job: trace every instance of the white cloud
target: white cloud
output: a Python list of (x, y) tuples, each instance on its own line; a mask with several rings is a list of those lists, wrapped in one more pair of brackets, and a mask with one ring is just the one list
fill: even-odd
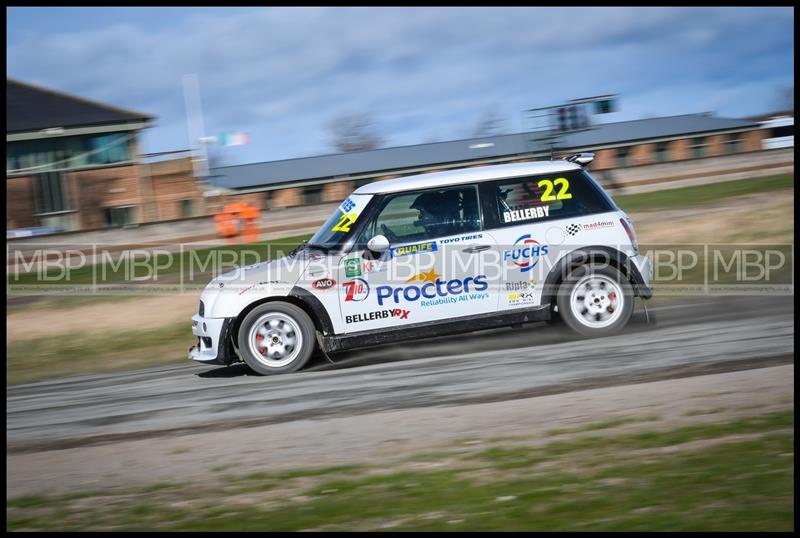
[(81, 32), (25, 32), (7, 47), (8, 74), (14, 77), (158, 115), (158, 126), (146, 135), (148, 152), (183, 147), (187, 144), (181, 77), (187, 73), (199, 73), (207, 132), (237, 129), (252, 133), (253, 144), (241, 152), (241, 159), (252, 161), (288, 158), (329, 152), (324, 124), (342, 110), (370, 111), (392, 144), (421, 143), (434, 134), (447, 138), (466, 136), (487, 104), (499, 103), (514, 129), (519, 129), (522, 110), (589, 95), (620, 92), (622, 109), (664, 114), (701, 111), (703, 103), (717, 104), (726, 112), (738, 111), (742, 104), (775, 92), (769, 85), (793, 80), (793, 13), (791, 9), (687, 8), (572, 8), (265, 8), (228, 11), (192, 9), (168, 24), (143, 25), (139, 20)]

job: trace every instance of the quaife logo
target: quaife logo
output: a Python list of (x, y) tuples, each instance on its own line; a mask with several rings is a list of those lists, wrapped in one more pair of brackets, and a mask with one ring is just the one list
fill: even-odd
[(348, 324), (357, 323), (392, 317), (402, 319), (408, 319), (409, 312), (411, 311), (398, 308), (393, 309), (381, 310), (362, 314), (346, 315), (346, 322)]
[(393, 301), (396, 305), (402, 301), (409, 302), (420, 301), (420, 305), (424, 307), (457, 302), (487, 299), (490, 293), (484, 291), (489, 287), (485, 275), (472, 276), (461, 279), (442, 280), (433, 270), (410, 277), (406, 283), (415, 282), (425, 282), (420, 285), (413, 284), (405, 286), (399, 286), (383, 285), (376, 288), (378, 304), (382, 306), (387, 302)]
[(395, 257), (416, 254), (426, 252), (433, 252), (437, 251), (437, 245), (435, 241), (428, 241), (430, 242), (419, 243), (410, 245), (395, 247), (390, 249), (391, 256)]
[(516, 241), (513, 248), (509, 250), (504, 250), (503, 255), (503, 260), (505, 261), (510, 259), (523, 273), (531, 270), (538, 264), (540, 256), (548, 254), (548, 245), (542, 245), (537, 241), (531, 238), (531, 234), (526, 234), (519, 237)]

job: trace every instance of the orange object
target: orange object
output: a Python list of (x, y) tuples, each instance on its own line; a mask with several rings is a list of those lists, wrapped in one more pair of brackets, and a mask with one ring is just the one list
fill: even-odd
[(233, 214), (225, 212), (217, 215), (214, 218), (216, 226), (221, 236), (226, 237), (234, 237), (238, 235), (239, 231), (238, 223)]

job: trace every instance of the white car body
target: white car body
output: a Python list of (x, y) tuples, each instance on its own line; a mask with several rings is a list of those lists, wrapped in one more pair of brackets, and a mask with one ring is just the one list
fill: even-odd
[[(263, 340), (271, 326), (263, 320), (250, 334), (259, 341), (253, 345), (240, 333), (248, 312), (279, 301), (301, 308), (314, 323), (315, 342), (309, 344), (307, 331), (302, 351), (312, 344), (329, 352), (414, 338), (550, 319), (566, 275), (580, 263), (599, 265), (604, 259), (623, 275), (632, 291), (628, 300), (621, 287), (594, 302), (573, 293), (572, 300), (585, 302), (591, 312), (586, 315), (586, 332), (624, 323), (614, 316), (630, 316), (634, 296), (651, 297), (651, 260), (639, 253), (632, 222), (579, 164), (562, 160), (477, 167), (384, 180), (363, 186), (352, 193), (311, 241), (321, 237), (331, 242), (299, 249), (294, 255), (237, 269), (213, 279), (201, 294), (202, 311), (193, 317), (193, 333), (199, 339), (188, 357), (199, 362), (222, 364), (243, 360), (262, 373), (285, 371), (286, 360), (270, 359)], [(406, 201), (421, 205), (426, 192), (430, 201), (453, 199), (453, 208), (432, 207), (432, 211), (455, 212), (462, 220), (441, 218), (441, 224), (421, 225), (423, 210), (416, 221)], [(370, 246), (386, 241), (385, 234), (391, 235), (388, 250), (366, 248), (367, 241), (378, 236)], [(302, 324), (289, 315), (290, 340)], [(242, 357), (241, 342), (250, 348), (249, 360)], [(601, 276), (600, 291), (615, 281)], [(433, 238), (434, 230), (456, 230)], [(614, 310), (627, 300), (624, 315)], [(266, 360), (255, 357), (263, 347)]]

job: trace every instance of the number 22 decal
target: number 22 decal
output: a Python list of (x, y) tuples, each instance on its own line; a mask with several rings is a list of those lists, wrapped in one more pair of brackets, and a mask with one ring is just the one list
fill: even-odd
[[(541, 200), (542, 202), (568, 199), (572, 199), (572, 194), (568, 192), (569, 187), (569, 183), (567, 179), (563, 177), (561, 177), (552, 181), (548, 179), (544, 179), (538, 182), (538, 187), (545, 186), (545, 191), (542, 195)], [(555, 196), (553, 194), (554, 186), (560, 186), (560, 189)]]
[(332, 231), (337, 232), (341, 232), (348, 233), (350, 230), (350, 226), (356, 221), (357, 215), (354, 213), (344, 213), (341, 217), (337, 224), (332, 227)]

